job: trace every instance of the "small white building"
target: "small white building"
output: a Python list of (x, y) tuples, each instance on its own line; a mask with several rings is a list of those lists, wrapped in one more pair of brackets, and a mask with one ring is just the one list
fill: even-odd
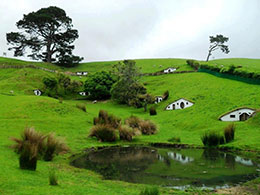
[(159, 103), (159, 102), (163, 101), (163, 97), (161, 96), (156, 96), (155, 99), (155, 104)]
[(255, 110), (250, 108), (244, 107), (243, 108), (239, 108), (231, 111), (227, 113), (226, 113), (219, 117), (219, 120), (224, 121), (244, 121), (248, 119), (254, 115), (255, 114)]
[(79, 92), (79, 95), (83, 96), (87, 96), (88, 94), (88, 92)]
[(84, 71), (82, 72), (76, 72), (76, 75), (79, 76), (85, 76), (89, 73)]
[(190, 107), (194, 105), (194, 103), (190, 101), (183, 98), (179, 99), (170, 104), (166, 107), (166, 110), (171, 110), (184, 109)]
[(33, 91), (36, 96), (41, 96), (42, 92), (38, 89), (34, 90)]
[(167, 74), (168, 73), (172, 73), (172, 72), (176, 71), (176, 68), (170, 68), (172, 67), (165, 69), (163, 72)]

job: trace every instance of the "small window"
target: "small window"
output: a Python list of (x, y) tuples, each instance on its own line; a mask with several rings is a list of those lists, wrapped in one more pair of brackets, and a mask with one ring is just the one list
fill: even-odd
[(247, 113), (250, 115), (251, 113), (252, 112)]
[(186, 106), (187, 105), (190, 103), (186, 102)]
[(230, 115), (230, 118), (235, 118), (235, 115)]
[(167, 107), (170, 109), (170, 106)]
[(176, 104), (179, 105), (179, 103)]

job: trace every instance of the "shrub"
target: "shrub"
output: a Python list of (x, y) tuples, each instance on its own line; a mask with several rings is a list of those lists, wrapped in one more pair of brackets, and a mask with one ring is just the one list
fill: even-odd
[(207, 146), (211, 147), (212, 146), (217, 146), (221, 144), (224, 144), (224, 136), (223, 136), (218, 133), (214, 131), (209, 131), (211, 132), (205, 132), (204, 135), (202, 135), (201, 139), (204, 145)]
[(92, 137), (96, 137), (99, 141), (106, 142), (112, 142), (116, 141), (117, 136), (116, 134), (116, 130), (112, 127), (110, 125), (102, 124), (98, 124), (94, 126), (91, 129), (89, 136)]
[(168, 99), (169, 95), (169, 91), (167, 91), (169, 90), (165, 91), (163, 95), (163, 99), (164, 101)]
[(178, 137), (173, 137), (167, 140), (170, 142), (177, 143), (179, 143), (181, 142), (181, 139)]
[(63, 98), (59, 97), (59, 99), (58, 97), (59, 103), (63, 103)]
[(141, 191), (140, 195), (159, 195), (159, 191), (157, 187), (150, 188), (146, 187), (143, 191)]
[(44, 151), (43, 159), (46, 161), (51, 161), (54, 157), (55, 153), (57, 155), (61, 153), (65, 153), (69, 151), (69, 149), (67, 145), (61, 139), (55, 138), (54, 134), (52, 133), (48, 135), (46, 144), (44, 146), (45, 150)]
[(157, 129), (156, 125), (152, 122), (149, 120), (144, 120), (146, 121), (141, 121), (139, 124), (139, 129), (141, 130), (142, 134), (148, 135), (155, 134)]
[(26, 127), (21, 136), (21, 139), (16, 138), (12, 138), (10, 139), (17, 143), (13, 145), (12, 148), (20, 155), (19, 159), (20, 169), (36, 170), (37, 160), (39, 157), (43, 152), (44, 141), (46, 137), (46, 136), (39, 132), (35, 131), (35, 129), (33, 128)]
[(152, 107), (149, 109), (150, 115), (157, 115), (157, 113), (155, 107)]
[(121, 126), (119, 129), (119, 135), (121, 140), (132, 141), (132, 138), (135, 134), (134, 129), (131, 128), (131, 127), (124, 125), (125, 126)]
[(126, 124), (132, 128), (135, 129), (135, 128), (139, 129), (139, 125), (142, 120), (135, 116), (131, 116), (125, 120), (125, 124)]
[(234, 140), (235, 129), (235, 125), (232, 123), (233, 124), (229, 124), (224, 130), (224, 134), (226, 143), (228, 143), (233, 140)]
[(196, 70), (198, 70), (198, 69), (200, 65), (198, 61), (194, 60), (188, 60), (185, 62)]
[(86, 105), (82, 103), (77, 103), (76, 106), (77, 108), (85, 112), (86, 112)]
[(121, 119), (111, 114), (109, 115), (106, 111), (102, 110), (100, 110), (99, 113), (98, 117), (95, 117), (93, 120), (94, 125), (101, 124), (108, 125), (116, 129), (117, 128), (119, 127), (121, 123)]
[(53, 170), (49, 172), (49, 185), (58, 185), (58, 179), (54, 170)]

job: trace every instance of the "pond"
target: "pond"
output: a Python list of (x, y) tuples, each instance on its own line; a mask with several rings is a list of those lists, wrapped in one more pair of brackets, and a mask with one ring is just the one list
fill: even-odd
[(260, 176), (260, 165), (253, 161), (234, 154), (212, 149), (186, 149), (160, 148), (141, 146), (133, 146), (129, 147), (109, 147), (98, 150), (88, 152), (71, 161), (71, 165), (80, 168), (84, 168), (95, 171), (102, 175), (104, 179), (119, 180), (135, 183), (152, 184), (181, 189), (189, 187), (199, 187), (213, 189), (227, 187), (242, 183), (253, 179)]

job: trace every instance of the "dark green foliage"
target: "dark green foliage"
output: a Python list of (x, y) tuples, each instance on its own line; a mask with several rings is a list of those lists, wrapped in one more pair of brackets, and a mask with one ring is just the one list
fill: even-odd
[(116, 79), (111, 74), (104, 71), (100, 72), (98, 72), (94, 74), (89, 76), (85, 82), (84, 88), (85, 86), (85, 91), (90, 92), (90, 94), (89, 98), (94, 100), (107, 99), (111, 97), (110, 91), (113, 84), (115, 83)]
[(143, 191), (141, 191), (140, 195), (159, 195), (160, 194), (158, 188), (156, 187), (150, 188), (146, 187)]
[[(16, 24), (18, 29), (23, 32), (15, 32), (7, 33), (6, 37), (8, 44), (13, 45), (8, 50), (14, 50), (14, 56), (23, 56), (27, 48), (31, 49), (31, 53), (27, 56), (35, 60), (40, 60), (45, 61), (50, 63), (52, 62), (56, 63), (60, 65), (69, 66), (73, 66), (83, 59), (82, 58), (72, 55), (72, 51), (75, 46), (71, 44), (78, 38), (78, 31), (72, 28), (73, 27), (71, 18), (66, 15), (65, 11), (59, 8), (54, 6), (49, 6), (51, 7), (41, 9), (35, 12), (32, 12), (24, 15), (22, 20), (19, 20)], [(57, 62), (55, 58), (59, 60)]]
[(224, 134), (226, 143), (228, 143), (234, 140), (235, 130), (235, 126), (232, 122), (232, 124), (229, 124), (224, 130)]
[(157, 113), (155, 107), (151, 107), (149, 110), (151, 117), (153, 115), (157, 115)]
[(208, 131), (210, 132), (205, 132), (204, 135), (202, 135), (201, 139), (205, 147), (206, 146), (210, 146), (208, 147), (217, 146), (221, 144), (224, 144), (224, 136), (223, 136), (218, 133), (214, 131)]
[(77, 103), (76, 106), (77, 108), (85, 112), (86, 112), (86, 105), (82, 103)]
[(147, 135), (155, 134), (157, 132), (157, 128), (155, 124), (149, 120), (143, 120), (145, 121), (141, 121), (139, 124), (139, 128), (142, 133), (142, 134)]
[(96, 124), (98, 125), (94, 125), (91, 129), (89, 136), (92, 137), (96, 137), (99, 141), (106, 142), (112, 142), (116, 141), (117, 137), (116, 130), (112, 127), (110, 125), (104, 124)]
[(134, 131), (131, 127), (124, 125), (125, 126), (121, 126), (119, 129), (119, 134), (120, 140), (132, 141), (132, 137), (135, 135)]
[(56, 78), (50, 77), (44, 77), (43, 80), (43, 82), (46, 88), (51, 89), (52, 89), (56, 88), (58, 83)]
[(68, 146), (66, 145), (64, 141), (60, 139), (55, 137), (53, 133), (52, 133), (47, 136), (47, 141), (44, 145), (44, 152), (43, 159), (46, 161), (51, 161), (54, 157), (56, 155), (64, 153), (67, 153), (69, 150)]
[(170, 142), (177, 143), (178, 143), (182, 142), (181, 141), (180, 137), (173, 137), (167, 140)]
[(196, 70), (198, 70), (200, 66), (199, 62), (195, 60), (187, 60), (186, 63)]
[(226, 54), (230, 53), (229, 52), (229, 49), (227, 45), (223, 44), (229, 40), (229, 38), (227, 37), (222, 36), (224, 35), (216, 35), (215, 37), (213, 36), (208, 37), (210, 38), (210, 44), (211, 44), (209, 48), (208, 55), (206, 61), (208, 61), (210, 56), (212, 55), (212, 52), (218, 49), (221, 49), (222, 52)]
[(141, 75), (135, 63), (135, 61), (131, 60), (123, 60), (125, 61), (114, 66), (114, 73), (117, 78), (118, 78), (116, 83), (112, 86), (111, 91), (112, 99), (113, 99), (122, 104), (126, 104), (131, 105), (138, 106), (140, 105), (138, 101), (138, 96), (142, 94), (146, 94), (146, 89), (140, 82), (139, 84), (139, 79)]
[(93, 121), (94, 125), (102, 124), (111, 126), (111, 127), (116, 129), (117, 128), (119, 127), (121, 123), (121, 119), (111, 114), (109, 114), (105, 111), (104, 110), (100, 110), (99, 113), (98, 117), (95, 117)]
[(51, 170), (49, 173), (49, 185), (54, 185), (52, 186), (58, 185), (58, 179), (54, 170)]

